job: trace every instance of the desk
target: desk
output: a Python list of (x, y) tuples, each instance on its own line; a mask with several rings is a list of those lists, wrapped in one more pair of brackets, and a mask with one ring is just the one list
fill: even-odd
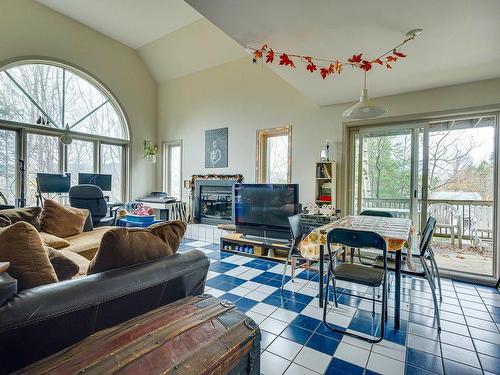
[[(370, 231), (377, 233), (386, 239), (388, 252), (395, 252), (395, 328), (398, 329), (400, 325), (401, 280), (401, 250), (404, 243), (409, 239), (411, 224), (411, 219), (374, 217), (368, 216), (347, 216), (339, 220), (316, 229), (307, 236), (304, 242), (311, 244), (317, 244), (319, 248), (319, 259), (320, 273), (319, 288), (320, 308), (323, 304), (324, 270), (324, 250), (329, 232), (335, 228), (340, 228)], [(411, 258), (411, 253), (407, 255)]]

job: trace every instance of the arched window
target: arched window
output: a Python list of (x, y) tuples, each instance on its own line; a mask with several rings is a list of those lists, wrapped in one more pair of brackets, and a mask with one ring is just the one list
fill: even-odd
[[(28, 203), (33, 203), (36, 190), (36, 173), (71, 173), (72, 184), (77, 184), (79, 172), (112, 174), (112, 188), (109, 192), (111, 200), (120, 201), (125, 199), (126, 152), (129, 139), (129, 132), (124, 115), (117, 102), (101, 84), (87, 74), (63, 63), (41, 60), (24, 60), (0, 68), (0, 191), (10, 203), (14, 203), (16, 197), (20, 195), (19, 173), (17, 166), (17, 159), (25, 160), (27, 169), (26, 188)], [(58, 140), (63, 134), (68, 135), (74, 140), (70, 145), (63, 144)]]

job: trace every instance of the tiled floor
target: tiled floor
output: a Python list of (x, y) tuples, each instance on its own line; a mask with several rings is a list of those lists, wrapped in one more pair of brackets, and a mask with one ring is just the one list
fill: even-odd
[[(384, 341), (374, 345), (329, 331), (322, 323), (322, 311), (318, 304), (318, 273), (300, 269), (293, 284), (287, 277), (286, 290), (282, 295), (279, 290), (283, 264), (221, 252), (217, 244), (202, 241), (184, 240), (180, 251), (197, 248), (206, 253), (211, 261), (206, 292), (220, 298), (232, 301), (259, 324), (262, 334), (261, 373), (266, 374), (426, 374), (500, 374), (500, 295), (495, 289), (471, 284), (442, 280), (443, 298), (441, 305), (442, 332), (438, 334), (433, 316), (433, 305), (429, 287), (424, 279), (408, 277), (403, 277), (401, 329), (395, 330), (390, 317)], [(339, 308), (331, 308), (327, 320), (342, 328), (369, 333), (378, 332), (379, 315), (372, 317), (371, 302), (341, 294), (339, 298)], [(338, 287), (360, 294), (373, 293), (358, 285), (338, 282)], [(391, 292), (389, 303), (389, 316), (393, 315), (394, 297)]]

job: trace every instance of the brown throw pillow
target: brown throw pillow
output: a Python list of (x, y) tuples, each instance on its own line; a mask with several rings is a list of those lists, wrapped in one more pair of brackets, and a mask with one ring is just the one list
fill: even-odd
[(43, 208), (39, 207), (27, 207), (23, 208), (19, 208), (0, 210), (0, 217), (8, 220), (12, 224), (21, 221), (27, 222), (34, 226), (38, 230), (40, 230), (40, 214)]
[(44, 232), (39, 232), (39, 234), (45, 246), (55, 249), (59, 249), (70, 246), (70, 242), (63, 238), (61, 238), (52, 234)]
[(44, 201), (44, 206), (41, 215), (41, 230), (48, 233), (64, 238), (82, 233), (89, 211), (85, 209), (81, 209), (65, 206), (54, 201), (48, 199)]
[(9, 218), (0, 216), (0, 228), (6, 227), (12, 224)]
[(150, 228), (114, 228), (106, 232), (102, 237), (99, 249), (91, 262), (87, 271), (87, 275), (132, 265), (166, 256), (174, 255), (176, 253), (187, 226), (186, 223), (179, 221), (161, 223)]
[(69, 279), (78, 274), (80, 269), (79, 265), (59, 251), (55, 249), (50, 247), (46, 247), (47, 255), (48, 253), (49, 260), (54, 269), (58, 279), (61, 281)]
[(40, 237), (36, 229), (31, 224), (21, 221), (4, 228), (0, 228), (0, 260), (10, 262), (8, 273), (18, 281), (18, 291), (59, 281), (57, 276), (50, 262)]

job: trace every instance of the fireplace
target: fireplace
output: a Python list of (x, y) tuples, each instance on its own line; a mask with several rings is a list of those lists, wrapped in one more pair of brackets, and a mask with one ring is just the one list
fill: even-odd
[(224, 223), (229, 224), (233, 223), (233, 184), (240, 182), (235, 178), (219, 178), (210, 179), (198, 179), (194, 178), (194, 216), (195, 222), (214, 225)]

